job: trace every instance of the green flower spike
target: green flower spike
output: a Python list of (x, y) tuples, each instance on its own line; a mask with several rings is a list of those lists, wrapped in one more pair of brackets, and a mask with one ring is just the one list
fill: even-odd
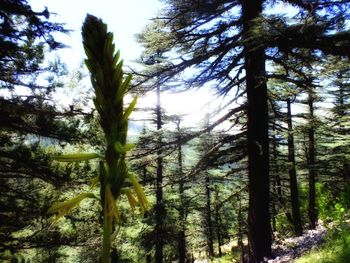
[[(142, 188), (138, 182), (135, 175), (129, 172), (126, 163), (125, 157), (127, 153), (134, 145), (126, 143), (128, 127), (128, 118), (135, 108), (137, 100), (135, 97), (124, 111), (123, 100), (131, 82), (131, 74), (125, 77), (122, 69), (123, 61), (119, 59), (121, 55), (119, 51), (115, 53), (115, 47), (113, 43), (113, 34), (107, 31), (107, 26), (99, 19), (91, 15), (87, 15), (82, 28), (83, 45), (87, 58), (85, 62), (90, 72), (91, 82), (95, 92), (95, 96), (93, 100), (94, 105), (99, 115), (100, 124), (103, 130), (106, 144), (104, 157), (94, 153), (78, 153), (61, 155), (52, 157), (54, 160), (62, 162), (70, 162), (85, 161), (99, 157), (99, 177), (91, 180), (91, 186), (99, 185), (101, 206), (103, 210), (103, 229), (102, 262), (106, 263), (110, 263), (110, 256), (111, 244), (117, 234), (120, 227), (121, 219), (117, 203), (123, 193), (127, 196), (131, 209), (134, 211), (137, 204), (139, 204), (143, 212), (149, 208), (148, 202)], [(82, 194), (72, 199), (61, 203), (55, 204), (49, 209), (49, 213), (57, 213), (54, 222), (72, 210), (76, 206), (86, 197), (92, 197), (92, 194)], [(125, 187), (127, 183), (132, 185), (132, 189)]]
[(131, 82), (131, 75), (124, 76), (122, 68), (124, 60), (120, 60), (120, 52), (115, 52), (115, 46), (113, 43), (113, 34), (107, 31), (107, 26), (99, 19), (91, 15), (87, 15), (82, 28), (83, 44), (87, 58), (85, 62), (91, 74), (91, 82), (95, 92), (94, 103), (100, 118), (100, 124), (104, 132), (106, 144), (105, 158), (105, 162), (100, 164), (100, 182), (101, 204), (104, 210), (103, 241), (102, 258), (105, 263), (110, 261), (110, 250), (112, 240), (115, 236), (117, 226), (121, 221), (118, 207), (116, 203), (119, 199), (121, 194), (126, 194), (132, 209), (136, 207), (136, 200), (130, 191), (124, 191), (127, 178), (131, 183), (143, 212), (149, 207), (144, 193), (135, 176), (130, 174), (127, 167), (125, 159), (126, 154), (134, 146), (126, 143), (128, 127), (128, 118), (135, 108), (137, 100), (135, 97), (124, 111), (123, 100)]

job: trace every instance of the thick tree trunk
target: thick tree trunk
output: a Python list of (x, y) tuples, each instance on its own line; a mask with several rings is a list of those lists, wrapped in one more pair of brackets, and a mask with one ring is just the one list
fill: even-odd
[[(178, 152), (178, 164), (179, 186), (180, 203), (179, 212), (180, 229), (178, 235), (178, 245), (179, 263), (185, 263), (186, 259), (186, 241), (185, 214), (185, 210), (184, 189), (184, 178), (182, 160), (182, 147), (180, 142), (177, 146)], [(180, 121), (178, 121), (177, 128), (179, 135), (178, 137), (178, 141), (181, 141), (180, 130)]]
[(294, 139), (292, 122), (291, 107), (291, 103), (290, 99), (287, 99), (287, 112), (288, 134), (288, 159), (290, 167), (289, 170), (290, 193), (291, 204), (292, 210), (292, 217), (295, 235), (299, 236), (302, 235), (302, 226), (300, 212), (300, 207), (298, 190), (297, 179), (295, 164), (295, 154)]
[(308, 90), (308, 95), (309, 117), (309, 126), (308, 130), (309, 148), (308, 156), (309, 178), (309, 205), (308, 210), (310, 229), (315, 229), (317, 220), (316, 197), (316, 190), (315, 186), (316, 182), (316, 178), (315, 161), (316, 157), (315, 142), (314, 119), (314, 96), (313, 91), (310, 87)]
[[(265, 51), (263, 46), (258, 46), (250, 39), (244, 42), (245, 65), (246, 77), (246, 84), (248, 104), (248, 123), (247, 127), (248, 137), (248, 156), (249, 198), (248, 221), (249, 261), (252, 262), (260, 262), (271, 257), (271, 241), (272, 243), (269, 208), (269, 156), (268, 133), (268, 117), (267, 88), (265, 74)], [(246, 38), (253, 33), (251, 29), (253, 21), (261, 14), (263, 2), (262, 0), (253, 1), (249, 0), (242, 1), (243, 29), (244, 37)]]
[[(155, 227), (156, 237), (155, 244), (156, 242), (155, 253), (155, 263), (163, 263), (163, 223), (165, 211), (163, 200), (163, 163), (162, 152), (161, 147), (157, 152), (157, 167), (156, 190), (156, 210), (155, 208), (156, 216), (155, 214), (156, 220), (156, 225)], [(156, 110), (157, 130), (160, 130), (162, 127), (161, 108), (160, 99), (160, 88), (158, 85), (157, 90), (157, 103)], [(161, 136), (159, 134), (158, 142), (160, 146), (162, 142)]]

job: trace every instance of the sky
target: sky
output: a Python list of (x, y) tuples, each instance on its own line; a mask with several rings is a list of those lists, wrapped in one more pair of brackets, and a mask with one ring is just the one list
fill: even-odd
[[(140, 33), (145, 26), (157, 15), (161, 8), (161, 4), (159, 0), (27, 0), (34, 11), (41, 12), (46, 6), (52, 14), (49, 21), (65, 23), (65, 28), (72, 30), (69, 35), (59, 34), (56, 36), (58, 40), (71, 47), (60, 50), (58, 54), (62, 61), (66, 63), (69, 69), (73, 70), (79, 67), (85, 56), (83, 49), (81, 37), (81, 27), (85, 18), (88, 13), (96, 16), (102, 19), (108, 26), (108, 30), (114, 33), (114, 40), (117, 49), (121, 50), (121, 56), (125, 61), (124, 65), (133, 65), (133, 60), (137, 60), (141, 56), (142, 48), (136, 41), (135, 34)], [(162, 94), (162, 105), (169, 114), (186, 114), (188, 126), (193, 126), (201, 122), (206, 113), (210, 112), (220, 104), (225, 104), (221, 100), (213, 97), (206, 87), (202, 89), (178, 94)], [(150, 107), (156, 103), (156, 99), (153, 93), (148, 96), (139, 100), (138, 107), (146, 106)], [(275, 12), (282, 13), (291, 16), (296, 13), (291, 7), (282, 4), (276, 8)]]
[(73, 68), (78, 67), (84, 57), (83, 49), (81, 39), (81, 27), (85, 18), (88, 13), (96, 16), (102, 19), (108, 26), (108, 30), (114, 33), (114, 41), (117, 48), (121, 50), (121, 55), (126, 62), (126, 64), (130, 61), (139, 58), (141, 52), (141, 48), (135, 40), (135, 34), (140, 33), (145, 26), (157, 13), (161, 6), (159, 0), (29, 0), (30, 5), (32, 6), (33, 10), (39, 12), (43, 10), (46, 6), (51, 13), (57, 13), (50, 16), (50, 21), (61, 22), (65, 23), (66, 28), (72, 30), (71, 35), (66, 35), (60, 34), (56, 36), (59, 40), (71, 47), (60, 51), (60, 57), (68, 64), (69, 68)]
[[(58, 54), (62, 61), (66, 63), (69, 69), (73, 70), (79, 67), (85, 56), (82, 45), (81, 30), (82, 25), (87, 13), (94, 15), (102, 19), (108, 26), (108, 30), (114, 33), (114, 42), (116, 46), (121, 52), (121, 58), (125, 59), (124, 65), (131, 65), (133, 60), (139, 59), (143, 48), (136, 42), (135, 35), (141, 32), (144, 27), (157, 15), (161, 8), (161, 3), (157, 0), (28, 0), (34, 11), (39, 12), (43, 11), (46, 6), (51, 13), (57, 13), (50, 16), (50, 21), (65, 23), (65, 28), (73, 31), (68, 35), (60, 34), (55, 37), (60, 41), (70, 47), (59, 51)], [(192, 126), (201, 122), (206, 113), (212, 110), (213, 105), (207, 103), (215, 101), (208, 89), (204, 89), (177, 94), (162, 94), (162, 105), (169, 114), (186, 114), (187, 125)], [(139, 98), (138, 107), (146, 106), (150, 107), (156, 103), (155, 94), (151, 94), (144, 98)], [(220, 99), (215, 104), (221, 103)]]

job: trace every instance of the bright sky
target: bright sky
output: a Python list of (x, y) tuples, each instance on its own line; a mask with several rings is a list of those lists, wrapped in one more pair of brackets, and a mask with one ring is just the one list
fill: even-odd
[(81, 27), (87, 13), (94, 15), (102, 19), (108, 26), (108, 30), (114, 33), (114, 40), (117, 48), (121, 50), (121, 56), (126, 61), (138, 58), (142, 50), (135, 40), (135, 34), (139, 33), (151, 18), (155, 16), (161, 5), (158, 0), (66, 0), (28, 0), (34, 10), (38, 12), (44, 10), (46, 5), (50, 12), (58, 14), (51, 16), (49, 20), (66, 23), (66, 28), (74, 31), (68, 36), (60, 34), (58, 39), (72, 48), (59, 51), (60, 55), (70, 68), (76, 68), (84, 57), (84, 54), (81, 41)]
[[(62, 22), (66, 24), (65, 28), (73, 30), (70, 35), (59, 34), (56, 39), (71, 47), (59, 51), (59, 55), (63, 61), (67, 64), (69, 69), (76, 69), (85, 57), (81, 41), (81, 27), (87, 13), (94, 15), (102, 19), (108, 26), (108, 30), (114, 33), (114, 40), (117, 49), (121, 49), (121, 56), (125, 62), (124, 64), (130, 65), (132, 60), (139, 59), (141, 52), (141, 47), (136, 41), (135, 34), (140, 33), (143, 28), (149, 23), (151, 18), (155, 17), (161, 7), (161, 3), (157, 0), (28, 0), (34, 11), (41, 12), (46, 6), (51, 13), (58, 13), (49, 18), (51, 21)], [(211, 108), (207, 103), (214, 100), (206, 89), (202, 89), (198, 91), (178, 94), (162, 94), (162, 106), (166, 108), (167, 113), (172, 114), (191, 114), (186, 117), (188, 125), (192, 126), (200, 121)], [(139, 100), (138, 107), (147, 105), (149, 108), (156, 103), (154, 94)]]

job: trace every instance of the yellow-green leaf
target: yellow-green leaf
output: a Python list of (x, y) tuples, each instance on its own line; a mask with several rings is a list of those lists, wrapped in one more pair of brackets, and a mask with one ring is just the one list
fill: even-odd
[(113, 59), (113, 65), (114, 67), (117, 63), (119, 59), (120, 55), (120, 51), (118, 50)]
[(133, 173), (128, 173), (128, 178), (132, 185), (135, 193), (136, 193), (137, 198), (143, 212), (147, 211), (149, 208), (149, 204), (147, 199), (141, 186), (138, 181), (136, 177)]
[(130, 115), (133, 111), (136, 105), (137, 101), (137, 97), (136, 96), (130, 104), (125, 111), (123, 115), (123, 121), (127, 121)]
[(123, 145), (118, 141), (113, 145), (115, 146), (115, 150), (120, 154), (125, 154), (126, 152), (126, 151)]
[(80, 202), (86, 198), (92, 198), (99, 199), (92, 193), (83, 193), (69, 200), (63, 202), (59, 202), (54, 204), (49, 208), (47, 212), (51, 214), (58, 213), (54, 216), (53, 220), (53, 223), (57, 222), (58, 219), (67, 214), (74, 208), (79, 205)]
[(66, 154), (62, 155), (52, 156), (52, 159), (61, 162), (71, 162), (84, 161), (97, 158), (101, 158), (101, 156), (99, 154), (95, 153), (72, 153), (70, 154)]
[(95, 187), (99, 182), (99, 176), (97, 176), (95, 177), (90, 180), (91, 184), (91, 187)]
[(125, 154), (134, 147), (134, 144), (128, 144), (122, 145), (118, 140), (115, 144), (115, 150), (120, 154)]
[(116, 204), (116, 201), (111, 191), (111, 189), (110, 187), (106, 187), (105, 192), (106, 190), (105, 199), (106, 197), (105, 203), (106, 201), (106, 207), (107, 211), (106, 212), (108, 216), (113, 216), (113, 219), (114, 217), (116, 223), (118, 224), (121, 222), (119, 210)]
[(116, 98), (118, 102), (122, 97), (123, 97), (128, 87), (129, 86), (132, 79), (132, 75), (130, 74), (129, 74), (122, 83), (119, 88), (117, 94)]

